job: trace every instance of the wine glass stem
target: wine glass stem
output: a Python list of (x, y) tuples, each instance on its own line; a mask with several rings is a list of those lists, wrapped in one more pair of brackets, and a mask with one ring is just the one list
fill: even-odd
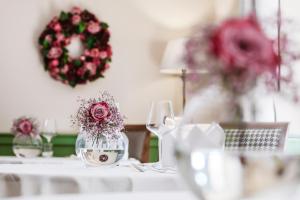
[(158, 148), (159, 152), (158, 165), (162, 167), (163, 161), (163, 151), (162, 147), (163, 149), (162, 145), (163, 147), (162, 142), (162, 137), (160, 137), (162, 136), (158, 137)]

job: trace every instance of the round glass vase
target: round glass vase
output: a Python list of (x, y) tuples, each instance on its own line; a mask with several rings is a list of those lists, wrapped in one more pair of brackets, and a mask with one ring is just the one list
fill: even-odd
[(95, 166), (93, 167), (102, 166), (111, 166), (116, 164), (121, 160), (124, 158), (126, 150), (126, 139), (121, 132), (111, 135), (105, 135), (101, 134), (96, 137), (87, 137), (86, 133), (85, 135), (85, 140), (84, 147), (80, 147), (79, 151), (81, 160), (85, 163), (86, 166)]
[(23, 134), (20, 133), (16, 134), (13, 140), (13, 146), (12, 146), (14, 154), (18, 157), (23, 158), (32, 158), (40, 156), (41, 155), (43, 146), (41, 137), (39, 135), (27, 134)]

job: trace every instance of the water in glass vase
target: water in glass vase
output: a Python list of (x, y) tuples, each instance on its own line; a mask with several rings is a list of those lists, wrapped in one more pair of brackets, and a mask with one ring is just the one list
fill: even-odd
[(115, 164), (116, 163), (120, 161), (123, 157), (125, 153), (125, 149), (121, 150), (120, 149), (114, 150), (107, 149), (107, 150), (100, 149), (96, 149), (82, 148), (81, 150), (80, 148), (81, 157), (86, 164), (90, 166), (109, 165)]
[(34, 136), (28, 135), (19, 134), (15, 136), (13, 140), (13, 150), (14, 154), (18, 157), (26, 157), (31, 158), (36, 157), (40, 155), (42, 151), (42, 142), (41, 138), (37, 136)]
[(86, 138), (85, 145), (85, 147), (81, 147), (80, 150), (80, 157), (87, 166), (96, 166), (113, 165), (117, 163), (124, 158), (126, 147), (125, 140), (121, 133), (116, 133), (114, 137), (106, 136), (105, 135), (101, 135), (97, 138)]

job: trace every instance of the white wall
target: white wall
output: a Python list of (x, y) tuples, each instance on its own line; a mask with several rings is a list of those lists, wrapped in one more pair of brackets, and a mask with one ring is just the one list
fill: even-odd
[[(163, 76), (159, 72), (159, 65), (162, 53), (167, 41), (187, 34), (191, 27), (197, 23), (212, 20), (213, 1), (197, 0), (149, 0), (145, 1), (137, 0), (56, 0), (0, 0), (0, 132), (9, 131), (14, 118), (24, 115), (35, 116), (41, 121), (46, 118), (53, 118), (57, 120), (58, 131), (68, 132), (73, 130), (70, 126), (70, 115), (74, 113), (78, 105), (76, 101), (77, 97), (95, 97), (100, 90), (107, 90), (112, 93), (120, 104), (121, 110), (127, 117), (127, 123), (144, 123), (151, 100), (170, 99), (174, 102), (175, 109), (178, 113), (181, 109), (181, 83), (179, 78)], [(101, 79), (83, 86), (79, 86), (74, 89), (53, 80), (49, 76), (43, 69), (37, 45), (37, 38), (49, 20), (61, 11), (70, 9), (74, 5), (78, 5), (88, 9), (94, 13), (101, 19), (109, 23), (112, 35), (111, 42), (113, 49), (113, 61), (110, 68), (106, 73), (105, 79)], [(224, 8), (219, 15), (215, 15), (217, 18), (224, 15)]]

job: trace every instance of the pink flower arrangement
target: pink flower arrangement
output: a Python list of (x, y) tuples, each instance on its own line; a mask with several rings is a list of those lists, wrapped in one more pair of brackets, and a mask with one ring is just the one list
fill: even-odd
[(278, 67), (284, 60), (278, 56), (276, 45), (278, 41), (270, 39), (265, 33), (260, 25), (254, 16), (252, 15), (244, 18), (237, 18), (226, 20), (219, 25), (202, 28), (191, 37), (186, 44), (186, 55), (185, 60), (190, 70), (196, 75), (198, 70), (205, 70), (211, 74), (213, 83), (219, 82), (230, 91), (235, 94), (243, 94), (254, 88), (259, 78), (260, 79), (264, 79), (268, 87), (276, 91), (276, 83), (278, 79), (284, 80), (284, 77), (279, 77), (278, 72)]
[[(43, 57), (45, 68), (49, 73), (51, 77), (64, 83), (74, 87), (78, 84), (84, 84), (89, 81), (93, 81), (99, 78), (104, 78), (104, 73), (108, 67), (106, 67), (111, 61), (112, 54), (109, 42), (110, 34), (108, 30), (108, 25), (104, 22), (99, 21), (95, 15), (86, 10), (82, 10), (78, 7), (73, 7), (70, 12), (61, 12), (59, 17), (54, 17), (46, 27), (39, 38), (40, 51)], [(85, 49), (83, 54), (75, 58), (70, 57), (68, 53), (67, 45), (69, 45), (73, 37), (79, 37), (82, 42)]]
[(109, 93), (105, 91), (105, 92), (101, 93), (99, 97), (86, 100), (80, 99), (81, 104), (75, 116), (72, 117), (72, 121), (73, 125), (80, 127), (88, 133), (90, 137), (97, 138), (102, 135), (109, 136), (114, 136), (120, 132), (124, 127), (124, 118), (121, 114), (113, 97)]
[(13, 134), (33, 135), (37, 135), (39, 134), (38, 129), (38, 125), (35, 119), (27, 117), (21, 117), (13, 121), (12, 129), (11, 129)]

